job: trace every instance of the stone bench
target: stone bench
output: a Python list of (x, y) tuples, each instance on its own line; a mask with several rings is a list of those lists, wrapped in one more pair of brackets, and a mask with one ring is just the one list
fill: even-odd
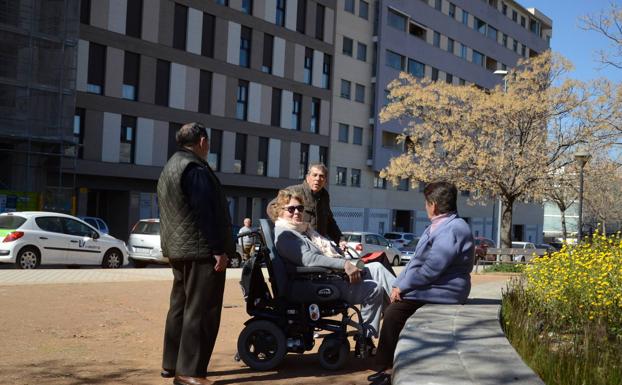
[(426, 305), (410, 317), (401, 333), (395, 354), (392, 385), (494, 385), (506, 384), (527, 385), (544, 385), (543, 381), (523, 361), (505, 337), (499, 321), (501, 290), (506, 284), (501, 282), (476, 285), (472, 290), (468, 302), (464, 305)]

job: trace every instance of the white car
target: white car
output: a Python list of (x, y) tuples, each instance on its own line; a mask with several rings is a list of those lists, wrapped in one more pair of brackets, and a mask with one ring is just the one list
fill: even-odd
[(128, 241), (129, 259), (135, 267), (141, 268), (151, 263), (156, 264), (164, 264), (168, 263), (168, 259), (162, 255), (160, 239), (160, 223), (159, 219), (141, 219), (132, 228)]
[(517, 255), (513, 256), (514, 261), (525, 262), (529, 261), (533, 258), (533, 254), (536, 248), (534, 243), (530, 242), (526, 242), (512, 241), (512, 249), (525, 249), (525, 254)]
[(99, 265), (105, 268), (118, 268), (128, 261), (128, 251), (124, 242), (97, 230), (78, 218), (65, 214), (49, 212), (16, 212), (0, 214), (0, 239), (4, 239), (0, 244), (0, 263), (12, 263), (22, 269), (33, 269), (45, 264), (84, 265)]
[(385, 252), (390, 263), (395, 266), (399, 266), (401, 263), (401, 259), (399, 251), (395, 248), (385, 238), (378, 234), (369, 232), (344, 232), (343, 236), (347, 243), (348, 247), (356, 253), (359, 258), (366, 255), (366, 254), (378, 251), (383, 251)]

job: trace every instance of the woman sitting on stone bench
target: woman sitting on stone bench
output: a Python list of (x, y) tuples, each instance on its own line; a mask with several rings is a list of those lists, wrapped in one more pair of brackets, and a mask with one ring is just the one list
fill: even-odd
[(307, 222), (303, 222), (304, 198), (296, 192), (291, 190), (280, 190), (277, 197), (268, 208), (268, 213), (275, 223), (275, 243), (279, 256), (286, 262), (295, 266), (322, 267), (338, 271), (343, 271), (348, 275), (349, 281), (337, 282), (332, 283), (339, 286), (342, 299), (351, 304), (362, 304), (361, 312), (363, 325), (368, 347), (374, 347), (372, 337), (377, 337), (382, 310), (387, 305), (391, 287), (395, 278), (381, 263), (375, 262), (367, 264), (361, 269), (351, 262), (343, 258), (327, 239), (318, 234)]
[(474, 241), (469, 225), (462, 219), (457, 216), (457, 190), (454, 184), (443, 182), (429, 183), (424, 189), (425, 205), (428, 216), (432, 223), (424, 232), (419, 241), (415, 250), (415, 254), (394, 282), (390, 297), (391, 303), (385, 311), (375, 363), (377, 372), (368, 377), (372, 385), (387, 385), (391, 383), (391, 370), (396, 347), (400, 333), (409, 317), (418, 309), (427, 303), (444, 304), (465, 304), (471, 288), (470, 274), (473, 268), (474, 254)]

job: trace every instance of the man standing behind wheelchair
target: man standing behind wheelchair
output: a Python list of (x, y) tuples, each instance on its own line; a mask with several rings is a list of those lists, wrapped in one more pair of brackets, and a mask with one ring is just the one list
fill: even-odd
[[(305, 199), (298, 191), (286, 189), (279, 191), (277, 198), (270, 204), (269, 213), (275, 224), (275, 242), (278, 253), (286, 262), (294, 266), (323, 267), (338, 271), (343, 271), (347, 274), (349, 282), (343, 281), (336, 283), (340, 289), (342, 299), (351, 304), (362, 304), (361, 312), (367, 347), (374, 350), (373, 338), (378, 336), (381, 314), (387, 302), (391, 287), (395, 277), (381, 264), (377, 262), (362, 266), (358, 266), (348, 260), (342, 258), (336, 249), (331, 245), (329, 240), (323, 237), (315, 231), (309, 222), (304, 221)], [(355, 347), (355, 353), (360, 350)]]

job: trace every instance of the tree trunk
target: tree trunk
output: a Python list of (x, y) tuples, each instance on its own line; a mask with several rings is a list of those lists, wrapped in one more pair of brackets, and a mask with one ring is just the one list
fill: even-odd
[(606, 232), (606, 222), (604, 219), (602, 222), (602, 235), (605, 235), (605, 237), (607, 233)]
[(563, 242), (566, 243), (567, 239), (567, 231), (565, 214), (565, 210), (560, 210), (561, 214), (561, 218), (562, 232)]
[(511, 248), (511, 243), (512, 239), (511, 235), (512, 231), (512, 218), (513, 200), (503, 199), (503, 206), (501, 226), (501, 248)]

